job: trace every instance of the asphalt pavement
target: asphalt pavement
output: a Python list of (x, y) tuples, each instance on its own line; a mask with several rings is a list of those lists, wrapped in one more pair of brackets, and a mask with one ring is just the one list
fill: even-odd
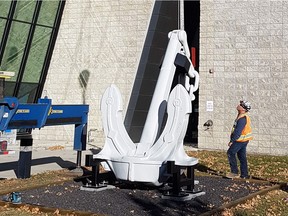
[(39, 188), (31, 189), (21, 192), (22, 196), (22, 202), (28, 204), (39, 207), (52, 208), (52, 212), (57, 211), (53, 209), (63, 209), (73, 211), (77, 211), (93, 214), (93, 213), (110, 216), (184, 216), (192, 216), (204, 214), (211, 215), (209, 211), (213, 210), (217, 211), (223, 205), (243, 198), (257, 192), (263, 187), (268, 187), (271, 185), (258, 184), (246, 181), (240, 181), (212, 176), (195, 176), (200, 183), (194, 186), (197, 191), (201, 188), (202, 195), (190, 200), (183, 201), (177, 200), (177, 196), (164, 196), (164, 187), (150, 187), (145, 185), (126, 183), (115, 185), (116, 187), (111, 187), (101, 190), (82, 190), (80, 189), (83, 184), (81, 181), (68, 182), (61, 184), (50, 185)]

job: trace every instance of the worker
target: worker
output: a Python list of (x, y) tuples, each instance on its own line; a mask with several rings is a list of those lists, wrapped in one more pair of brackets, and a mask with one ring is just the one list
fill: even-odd
[[(227, 178), (235, 178), (239, 177), (244, 178), (249, 178), (248, 171), (247, 155), (246, 151), (249, 141), (252, 140), (252, 133), (250, 117), (248, 115), (249, 110), (251, 109), (251, 104), (247, 101), (241, 100), (237, 108), (238, 114), (233, 126), (231, 134), (229, 143), (228, 144), (229, 148), (227, 154), (231, 172), (226, 175)], [(239, 174), (239, 170), (238, 170), (236, 154), (240, 162), (240, 177)]]

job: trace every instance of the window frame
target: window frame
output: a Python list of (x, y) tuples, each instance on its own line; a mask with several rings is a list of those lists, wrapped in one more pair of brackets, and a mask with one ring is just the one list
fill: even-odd
[[(6, 19), (6, 23), (4, 29), (0, 46), (0, 65), (3, 60), (4, 54), (13, 22), (28, 23), (30, 24), (30, 27), (24, 50), (19, 69), (16, 74), (17, 74), (15, 81), (6, 80), (6, 85), (11, 84), (12, 87), (14, 85), (13, 94), (8, 96), (18, 97), (22, 94), (20, 92), (21, 84), (29, 85), (29, 82), (22, 82), (26, 67), (33, 40), (34, 35), (36, 27), (39, 26), (46, 27), (52, 29), (46, 52), (43, 62), (42, 68), (40, 74), (36, 91), (33, 98), (30, 98), (28, 102), (31, 103), (36, 103), (42, 94), (49, 67), (51, 59), (55, 45), (61, 22), (62, 15), (65, 7), (66, 0), (58, 0), (58, 6), (56, 14), (55, 12), (55, 17), (53, 26), (49, 26), (43, 25), (37, 23), (38, 19), (40, 13), (43, 0), (37, 0), (34, 11), (32, 20), (33, 21), (29, 22), (18, 20), (13, 19), (17, 5), (19, 1), (15, 0), (11, 0), (10, 8)], [(1, 19), (5, 19), (5, 17), (1, 17)], [(37, 84), (33, 82), (33, 85)]]

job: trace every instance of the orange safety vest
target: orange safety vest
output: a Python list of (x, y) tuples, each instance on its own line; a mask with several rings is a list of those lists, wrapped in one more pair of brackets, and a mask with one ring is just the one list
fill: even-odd
[[(244, 114), (244, 115), (237, 119), (237, 120), (241, 118), (246, 117), (246, 121), (247, 121), (245, 126), (243, 130), (242, 131), (241, 136), (235, 141), (240, 142), (245, 142), (253, 139), (252, 134), (251, 122), (250, 117), (246, 114)], [(232, 130), (232, 134), (235, 128), (236, 124), (235, 123)]]

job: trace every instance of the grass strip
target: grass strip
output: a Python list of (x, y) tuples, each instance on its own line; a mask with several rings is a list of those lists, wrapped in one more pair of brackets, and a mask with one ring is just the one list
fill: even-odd
[(2, 206), (8, 208), (15, 208), (22, 209), (26, 211), (41, 213), (51, 213), (51, 215), (67, 215), (71, 216), (75, 215), (80, 216), (104, 216), (103, 214), (99, 214), (88, 212), (78, 211), (74, 210), (70, 210), (57, 208), (53, 208), (35, 205), (29, 204), (14, 204), (9, 202), (1, 201), (0, 202), (0, 206)]
[(271, 191), (283, 188), (284, 188), (288, 185), (285, 183), (280, 183), (282, 184), (277, 184), (275, 185), (264, 189), (248, 195), (248, 196), (243, 197), (228, 203), (221, 206), (217, 208), (210, 211), (206, 212), (202, 214), (199, 215), (202, 216), (210, 216), (217, 213), (224, 211), (226, 209), (228, 209), (236, 206), (239, 204), (245, 203), (248, 200), (252, 199), (257, 196), (263, 195)]

